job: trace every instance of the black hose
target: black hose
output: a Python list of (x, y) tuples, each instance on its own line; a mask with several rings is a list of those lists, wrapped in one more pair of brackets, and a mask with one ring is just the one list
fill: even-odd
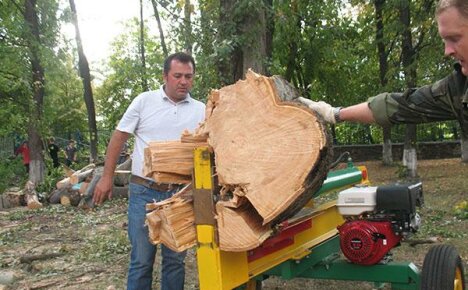
[(346, 161), (348, 161), (350, 158), (350, 153), (347, 151), (343, 152), (329, 167), (330, 170), (336, 167), (339, 163), (343, 161), (344, 157), (346, 157)]

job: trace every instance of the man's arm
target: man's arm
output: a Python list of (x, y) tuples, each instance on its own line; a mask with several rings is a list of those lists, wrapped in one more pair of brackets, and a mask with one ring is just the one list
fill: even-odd
[(94, 191), (93, 199), (94, 203), (99, 205), (107, 199), (112, 197), (112, 186), (114, 173), (116, 166), (117, 161), (119, 157), (121, 149), (123, 145), (127, 140), (129, 136), (129, 133), (124, 132), (117, 130), (115, 130), (108, 145), (105, 160), (104, 170), (100, 180), (97, 184)]
[(363, 123), (375, 123), (375, 119), (371, 110), (366, 102), (340, 109), (333, 107), (329, 104), (322, 101), (316, 102), (299, 96), (298, 100), (307, 106), (318, 114), (323, 118), (325, 122), (333, 124), (337, 123), (337, 116), (339, 119), (339, 121), (347, 121)]
[(339, 112), (339, 117), (341, 121), (347, 121), (363, 123), (369, 124), (370, 123), (375, 123), (375, 120), (372, 112), (369, 107), (367, 102), (364, 102), (359, 104), (344, 108), (342, 108)]

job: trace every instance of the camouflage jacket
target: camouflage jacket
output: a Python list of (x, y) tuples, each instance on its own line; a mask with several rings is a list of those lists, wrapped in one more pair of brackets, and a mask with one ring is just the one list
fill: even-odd
[(410, 89), (403, 93), (383, 93), (368, 99), (368, 105), (372, 112), (377, 123), (383, 126), (387, 125), (403, 123), (410, 123), (414, 124), (450, 120), (458, 120), (464, 133), (468, 133), (468, 86), (467, 77), (462, 74), (461, 70), (461, 66), (457, 63), (453, 72), (447, 77), (432, 84), (421, 87), (417, 89)]

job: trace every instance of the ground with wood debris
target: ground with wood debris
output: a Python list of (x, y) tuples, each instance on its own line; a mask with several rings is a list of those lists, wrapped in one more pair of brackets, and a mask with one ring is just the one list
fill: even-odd
[[(125, 289), (126, 273), (128, 265), (129, 246), (126, 231), (126, 199), (118, 199), (92, 210), (84, 210), (80, 208), (60, 205), (48, 205), (39, 209), (31, 210), (24, 207), (19, 207), (0, 211), (0, 289)], [(467, 200), (468, 177), (468, 164), (463, 164), (457, 159), (446, 160), (427, 160), (419, 161), (419, 173), (423, 182), (425, 201), (425, 207), (421, 211), (423, 226), (420, 232), (412, 239), (423, 240), (436, 237), (438, 241), (457, 246), (467, 269), (468, 253), (468, 224), (467, 209), (463, 207), (462, 202)], [(347, 282), (297, 279), (286, 281), (276, 278), (270, 278), (263, 282), (263, 289), (374, 289), (374, 284), (363, 282)], [(398, 180), (399, 167), (383, 167), (379, 161), (362, 163), (368, 167), (370, 179), (374, 185), (390, 183)], [(412, 248), (406, 243), (394, 250), (395, 260), (409, 260), (421, 267), (426, 252), (432, 245), (424, 244)], [(196, 262), (194, 251), (190, 249), (187, 259), (186, 289), (198, 289)], [(155, 267), (154, 289), (159, 289), (158, 267)], [(391, 289), (387, 286), (383, 289)]]

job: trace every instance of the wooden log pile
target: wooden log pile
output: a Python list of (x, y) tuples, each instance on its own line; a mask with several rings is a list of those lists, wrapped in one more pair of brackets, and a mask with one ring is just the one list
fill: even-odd
[[(266, 77), (249, 71), (244, 80), (212, 92), (209, 97), (206, 110), (206, 121), (200, 125), (192, 136), (185, 134), (179, 144), (152, 143), (152, 158), (157, 152), (164, 152), (164, 162), (158, 165), (151, 159), (146, 162), (163, 173), (171, 173), (173, 169), (169, 165), (172, 159), (178, 160), (180, 151), (171, 149), (191, 141), (196, 148), (205, 139), (214, 154), (215, 172), (220, 195), (215, 205), (215, 216), (220, 249), (227, 251), (243, 251), (255, 248), (271, 235), (273, 226), (297, 213), (312, 197), (322, 184), (327, 174), (332, 155), (329, 136), (320, 118), (313, 112), (294, 100), (299, 96), (295, 89), (280, 77)], [(149, 206), (155, 210), (146, 215), (154, 243), (162, 243), (176, 250), (182, 250), (195, 243), (196, 238), (193, 234), (181, 235), (169, 235), (168, 233), (194, 232), (194, 224), (171, 222), (177, 219), (175, 212), (184, 212), (183, 221), (191, 220), (186, 216), (188, 212), (193, 211), (193, 204), (188, 197), (182, 203), (177, 193), (173, 198), (161, 203)], [(188, 161), (178, 164), (177, 172), (191, 172), (194, 165)], [(177, 240), (179, 236), (192, 237), (192, 242)], [(168, 211), (172, 214), (170, 219), (165, 218)], [(178, 207), (172, 212), (170, 207)], [(187, 152), (187, 160), (191, 158)]]
[[(92, 200), (94, 189), (101, 176), (103, 171), (103, 167), (90, 164), (79, 170), (74, 171), (64, 166), (64, 173), (66, 177), (58, 181), (54, 190), (46, 195), (42, 201), (50, 204), (60, 204), (66, 206), (77, 206), (84, 209), (94, 208), (94, 204)], [(28, 181), (23, 189), (16, 187), (7, 189), (0, 197), (0, 209), (22, 206), (26, 206), (31, 209), (42, 207), (44, 205), (39, 200), (34, 183)], [(114, 177), (113, 198), (128, 198), (128, 186), (131, 164), (131, 159), (128, 159), (127, 161), (117, 166)]]

